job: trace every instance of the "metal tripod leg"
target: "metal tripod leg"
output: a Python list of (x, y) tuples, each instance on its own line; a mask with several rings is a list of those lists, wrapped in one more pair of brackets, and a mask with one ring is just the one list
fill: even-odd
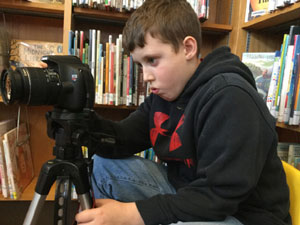
[[(23, 225), (35, 225), (42, 207), (51, 187), (56, 179), (61, 179), (58, 177), (67, 177), (66, 181), (72, 180), (76, 188), (77, 193), (79, 197), (82, 209), (88, 209), (92, 207), (92, 203), (90, 195), (90, 190), (89, 181), (86, 163), (81, 160), (70, 161), (54, 159), (49, 161), (44, 164), (41, 170), (37, 184), (35, 190), (35, 194), (28, 211), (24, 221)], [(61, 221), (65, 223), (65, 220)]]
[(23, 225), (33, 225), (37, 223), (37, 220), (43, 206), (47, 195), (41, 195), (35, 192), (33, 199), (31, 202), (29, 209), (27, 212)]
[(80, 194), (79, 197), (80, 205), (82, 210), (90, 209), (92, 208), (92, 204), (91, 199), (89, 193), (84, 193), (86, 194)]
[(54, 224), (56, 225), (71, 224), (72, 219), (70, 216), (71, 195), (71, 189), (72, 183), (70, 179), (70, 177), (66, 176), (62, 177), (59, 177), (57, 180), (56, 192), (55, 196), (54, 215)]

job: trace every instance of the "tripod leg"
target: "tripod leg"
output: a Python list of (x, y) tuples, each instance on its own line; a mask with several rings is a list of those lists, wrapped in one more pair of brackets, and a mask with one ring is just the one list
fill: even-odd
[(33, 199), (31, 203), (28, 211), (25, 218), (23, 225), (35, 225), (37, 222), (38, 217), (41, 211), (43, 205), (48, 194), (50, 189), (54, 182), (56, 177), (55, 172), (55, 164), (50, 160), (44, 164), (39, 175), (39, 176), (35, 189), (35, 193)]
[(86, 194), (80, 194), (79, 197), (80, 205), (82, 210), (90, 209), (92, 208), (92, 204), (90, 194), (88, 193), (84, 193)]
[(68, 176), (58, 177), (57, 182), (56, 193), (55, 197), (54, 218), (54, 225), (67, 225), (71, 224), (70, 212), (69, 207), (71, 203), (71, 186), (72, 184)]
[(43, 206), (47, 195), (41, 195), (37, 193), (35, 193), (32, 201), (31, 202), (29, 209), (27, 212), (25, 219), (23, 223), (23, 225), (35, 225), (37, 222), (37, 220)]

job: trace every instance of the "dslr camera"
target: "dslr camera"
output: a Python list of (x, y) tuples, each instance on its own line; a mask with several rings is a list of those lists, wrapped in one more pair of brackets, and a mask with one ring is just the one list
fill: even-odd
[(67, 110), (70, 112), (79, 112), (86, 108), (93, 108), (95, 96), (94, 79), (87, 65), (83, 64), (77, 56), (43, 56), (41, 60), (47, 64), (48, 68), (23, 67), (19, 67), (14, 70), (11, 69), (3, 71), (0, 78), (0, 87), (1, 93), (4, 103), (9, 104), (15, 103), (31, 105), (54, 105), (55, 108)]

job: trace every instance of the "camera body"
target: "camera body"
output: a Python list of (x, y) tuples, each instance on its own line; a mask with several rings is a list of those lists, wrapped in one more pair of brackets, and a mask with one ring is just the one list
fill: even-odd
[(82, 63), (78, 57), (74, 56), (43, 56), (41, 60), (49, 66), (47, 68), (19, 67), (14, 71), (12, 70), (4, 70), (1, 75), (0, 80), (1, 95), (6, 104), (10, 104), (15, 103), (31, 105), (52, 105), (56, 108), (67, 110), (71, 112), (79, 112), (86, 108), (93, 108), (95, 97), (95, 90), (94, 79), (88, 66)]

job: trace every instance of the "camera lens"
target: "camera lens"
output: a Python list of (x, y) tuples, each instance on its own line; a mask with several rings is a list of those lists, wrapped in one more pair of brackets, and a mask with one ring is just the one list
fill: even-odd
[(51, 70), (47, 69), (38, 68), (30, 67), (21, 67), (14, 70), (6, 70), (2, 72), (0, 80), (0, 87), (3, 100), (7, 104), (11, 104), (16, 102), (21, 104), (34, 105), (52, 105), (56, 103), (62, 87), (61, 82), (57, 73)]
[(4, 93), (6, 93), (6, 96), (8, 100), (9, 102), (11, 98), (11, 82), (9, 78), (9, 77), (6, 76), (5, 80), (4, 81), (5, 85), (4, 89), (5, 87)]

